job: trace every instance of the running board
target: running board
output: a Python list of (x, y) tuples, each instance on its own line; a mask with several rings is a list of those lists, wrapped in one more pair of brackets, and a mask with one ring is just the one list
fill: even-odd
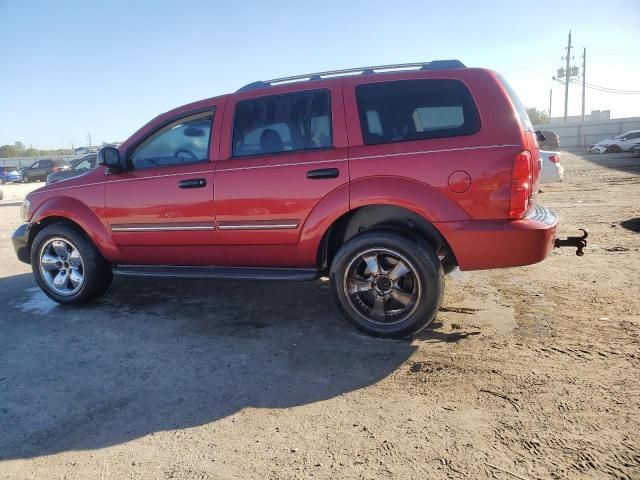
[(319, 277), (319, 273), (316, 269), (294, 268), (245, 267), (186, 266), (127, 265), (122, 265), (113, 267), (113, 273), (120, 276), (143, 277), (188, 278), (215, 279), (260, 280), (301, 281), (315, 280)]

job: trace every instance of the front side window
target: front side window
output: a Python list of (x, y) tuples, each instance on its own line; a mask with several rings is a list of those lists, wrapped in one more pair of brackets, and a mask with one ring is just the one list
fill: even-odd
[(233, 134), (233, 157), (281, 153), (286, 152), (310, 150), (332, 146), (331, 113), (329, 92), (324, 90), (258, 98), (239, 102), (236, 107)]
[(153, 134), (135, 149), (129, 160), (133, 169), (178, 165), (197, 162), (208, 161), (209, 149), (213, 111), (208, 111), (181, 118), (171, 123)]
[(463, 83), (457, 80), (425, 79), (375, 83), (362, 85), (356, 87), (356, 93), (364, 144), (375, 144), (449, 137), (475, 134), (480, 129), (480, 121), (478, 111), (469, 91)]

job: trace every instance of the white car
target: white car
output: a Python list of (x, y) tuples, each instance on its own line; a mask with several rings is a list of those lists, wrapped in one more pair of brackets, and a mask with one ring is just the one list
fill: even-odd
[(541, 166), (540, 179), (540, 183), (544, 184), (563, 181), (564, 175), (564, 170), (560, 162), (560, 152), (545, 151), (541, 150), (540, 153)]
[(603, 140), (588, 147), (588, 151), (591, 153), (616, 153), (624, 151), (630, 151), (636, 142), (637, 143), (640, 138), (640, 130), (632, 130), (611, 138)]

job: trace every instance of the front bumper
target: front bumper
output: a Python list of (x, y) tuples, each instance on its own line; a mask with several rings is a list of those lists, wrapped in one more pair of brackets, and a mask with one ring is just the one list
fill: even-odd
[(20, 226), (14, 233), (12, 236), (12, 242), (17, 256), (19, 260), (25, 263), (30, 264), (30, 253), (29, 236), (32, 223), (25, 223)]

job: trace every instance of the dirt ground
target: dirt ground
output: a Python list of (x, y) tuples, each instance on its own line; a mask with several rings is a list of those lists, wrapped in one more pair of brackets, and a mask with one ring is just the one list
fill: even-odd
[(586, 227), (591, 231), (586, 255), (579, 259), (571, 249), (557, 250), (541, 264), (515, 269), (469, 273), (465, 280), (448, 280), (445, 301), (433, 327), (410, 342), (376, 340), (357, 333), (338, 315), (325, 282), (298, 284), (116, 279), (110, 292), (96, 304), (68, 309), (51, 303), (36, 287), (28, 266), (17, 262), (8, 237), (19, 223), (19, 200), (29, 186), (4, 185), (5, 199), (0, 205), (0, 478), (250, 479), (255, 478), (537, 479), (640, 479), (640, 232), (640, 158), (627, 155), (580, 156), (563, 152), (566, 182), (545, 186), (539, 201), (557, 211), (562, 236)]

